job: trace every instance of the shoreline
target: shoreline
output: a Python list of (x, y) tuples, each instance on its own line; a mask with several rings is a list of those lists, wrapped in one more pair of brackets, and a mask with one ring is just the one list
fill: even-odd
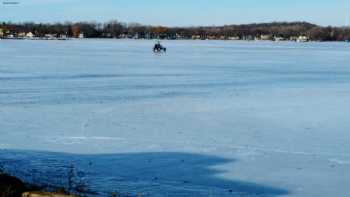
[(63, 39), (59, 38), (55, 39), (37, 38), (30, 39), (24, 38), (0, 38), (0, 40), (21, 41), (74, 41), (95, 40), (116, 40), (116, 41), (120, 40), (141, 41), (152, 41), (156, 40), (165, 41), (214, 41), (235, 42), (259, 42), (280, 43), (350, 43), (350, 41), (320, 41), (314, 40), (304, 41), (284, 40), (280, 41), (270, 40), (239, 40), (219, 39), (168, 39), (143, 39), (123, 38), (67, 38)]

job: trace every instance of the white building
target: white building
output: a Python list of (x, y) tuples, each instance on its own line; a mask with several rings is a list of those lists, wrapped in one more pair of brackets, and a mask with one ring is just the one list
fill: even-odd
[(306, 36), (300, 36), (297, 38), (297, 42), (308, 42), (309, 40), (310, 39)]
[(52, 34), (45, 34), (44, 38), (45, 36), (45, 39), (52, 40), (56, 38), (56, 35)]
[(279, 41), (283, 41), (286, 40), (282, 37), (274, 37), (274, 41), (279, 42)]
[(34, 34), (32, 32), (28, 32), (25, 37), (30, 39), (34, 38)]
[(228, 40), (240, 40), (240, 37), (238, 36), (231, 36), (233, 37), (228, 37)]
[(260, 40), (265, 40), (263, 41), (272, 40), (272, 36), (270, 35), (261, 35), (260, 38)]
[(25, 32), (19, 32), (21, 33), (17, 33), (17, 38), (23, 38), (27, 35), (26, 34)]

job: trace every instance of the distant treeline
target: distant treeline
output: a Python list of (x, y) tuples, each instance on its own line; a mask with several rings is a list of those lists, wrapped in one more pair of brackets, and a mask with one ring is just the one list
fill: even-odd
[(116, 21), (112, 21), (105, 23), (88, 22), (68, 23), (57, 23), (53, 24), (43, 23), (0, 23), (0, 28), (3, 37), (9, 34), (16, 35), (30, 32), (36, 37), (43, 37), (49, 34), (57, 36), (79, 37), (92, 38), (126, 38), (153, 39), (157, 38), (162, 39), (246, 39), (274, 39), (278, 37), (280, 39), (290, 40), (302, 36), (306, 37), (311, 40), (318, 41), (342, 41), (350, 39), (350, 28), (344, 27), (324, 27), (305, 22), (280, 22), (240, 25), (211, 26), (191, 27), (176, 27), (154, 26), (148, 26), (135, 23), (129, 24), (123, 23)]

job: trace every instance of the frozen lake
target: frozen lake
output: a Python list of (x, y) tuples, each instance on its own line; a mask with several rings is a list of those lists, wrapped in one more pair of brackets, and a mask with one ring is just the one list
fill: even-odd
[(0, 168), (29, 182), (48, 183), (54, 186), (64, 186), (73, 191), (87, 190), (90, 196), (109, 196), (113, 191), (148, 196), (290, 196), (345, 197), (350, 196), (350, 123), (349, 119), (350, 99), (350, 45), (346, 43), (297, 43), (202, 41), (163, 41), (168, 49), (168, 54), (155, 55), (151, 51), (153, 41), (114, 40), (30, 41), (0, 40)]

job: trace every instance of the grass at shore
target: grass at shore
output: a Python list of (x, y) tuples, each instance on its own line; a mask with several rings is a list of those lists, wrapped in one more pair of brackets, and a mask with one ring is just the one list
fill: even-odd
[(5, 174), (0, 174), (0, 197), (14, 197), (21, 196), (23, 192), (27, 191), (29, 189), (23, 182), (16, 178)]
[[(24, 192), (37, 191), (35, 192), (36, 196), (59, 196), (57, 195), (48, 195), (48, 193), (44, 193), (42, 190), (41, 192), (39, 187), (31, 186), (27, 185), (17, 178), (6, 174), (1, 174), (0, 172), (0, 197), (23, 197)], [(62, 190), (63, 191), (59, 191), (56, 193), (62, 195), (67, 195), (67, 193)], [(27, 195), (30, 196), (32, 195)]]

